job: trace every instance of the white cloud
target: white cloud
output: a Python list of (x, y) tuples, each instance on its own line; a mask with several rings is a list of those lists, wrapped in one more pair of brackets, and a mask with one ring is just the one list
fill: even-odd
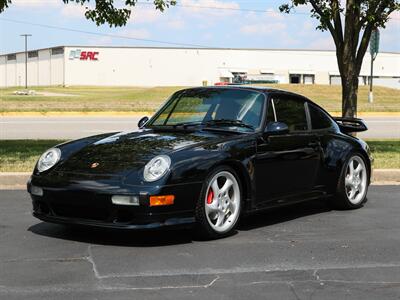
[(183, 29), (185, 26), (185, 22), (181, 19), (171, 19), (171, 20), (166, 22), (166, 26), (170, 27), (168, 28), (177, 29)]
[(57, 0), (13, 0), (12, 2), (12, 6), (21, 7), (44, 7), (55, 6), (59, 6), (63, 3), (61, 1)]
[(112, 45), (114, 40), (112, 37), (106, 36), (102, 36), (104, 37), (95, 37), (89, 38), (88, 43), (88, 44), (97, 46), (101, 46)]
[(333, 50), (335, 49), (335, 45), (334, 44), (333, 39), (330, 34), (326, 34), (328, 35), (327, 37), (319, 38), (316, 39), (312, 41), (308, 44), (307, 48), (311, 49), (322, 50)]
[[(265, 16), (261, 18), (259, 14), (252, 13), (248, 13), (243, 19), (243, 24), (240, 28), (240, 32), (247, 35), (261, 35), (282, 34), (287, 28), (287, 22), (285, 22), (285, 16), (278, 12), (272, 9), (268, 9)], [(248, 22), (252, 20), (259, 20), (256, 22)]]
[(81, 5), (70, 3), (69, 4), (65, 4), (61, 11), (61, 12), (64, 17), (77, 18), (85, 18), (86, 7)]
[(400, 46), (399, 42), (400, 38), (400, 12), (395, 12), (390, 15), (391, 19), (386, 25), (386, 28), (382, 29), (380, 29), (381, 35), (380, 33), (381, 43), (380, 49), (385, 49), (387, 51), (396, 51), (396, 52), (400, 51)]
[(150, 37), (150, 32), (145, 29), (124, 29), (120, 31), (115, 35), (126, 37), (141, 39), (146, 39)]
[(129, 23), (136, 23), (134, 24), (141, 23), (151, 23), (159, 19), (163, 14), (163, 13), (153, 7), (148, 5), (144, 6), (142, 5), (138, 5), (132, 9), (131, 17), (130, 18)]
[(238, 13), (237, 9), (241, 8), (238, 3), (234, 1), (228, 1), (230, 2), (215, 0), (181, 0), (180, 4), (186, 13), (193, 16), (204, 17), (220, 17), (231, 16)]
[(281, 23), (277, 22), (279, 23), (259, 23), (244, 25), (240, 28), (240, 32), (250, 35), (263, 35), (278, 34), (276, 33), (281, 34), (280, 30), (281, 31), (285, 30), (287, 26), (286, 25), (285, 23)]

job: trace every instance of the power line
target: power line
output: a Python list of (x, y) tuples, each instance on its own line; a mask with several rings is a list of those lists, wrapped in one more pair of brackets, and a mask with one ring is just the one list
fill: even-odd
[[(274, 10), (272, 10), (250, 9), (237, 7), (229, 7), (211, 6), (193, 5), (189, 5), (181, 4), (177, 3), (176, 5), (170, 7), (180, 7), (184, 8), (203, 9), (226, 10), (235, 11), (252, 12), (259, 13), (281, 13), (280, 11)], [(291, 14), (305, 15), (309, 15), (309, 13), (304, 12), (291, 12)], [(138, 1), (137, 3), (140, 4), (149, 5), (153, 5), (153, 3), (147, 2)]]
[(0, 21), (3, 21), (28, 25), (35, 26), (52, 29), (73, 32), (82, 33), (92, 35), (109, 37), (116, 38), (133, 40), (138, 41), (156, 43), (169, 45), (180, 46), (194, 47), (207, 48), (212, 48), (209, 46), (196, 44), (184, 43), (166, 41), (150, 39), (137, 38), (128, 36), (102, 33), (82, 30), (70, 28), (57, 26), (29, 22), (4, 18), (0, 18)]
[[(177, 3), (173, 7), (188, 8), (198, 9), (219, 10), (228, 10), (232, 11), (251, 12), (257, 13), (276, 14), (281, 14), (285, 16), (296, 15), (305, 15), (310, 16), (310, 12), (302, 12), (292, 11), (289, 13), (283, 13), (279, 11), (270, 9), (270, 10), (253, 9), (249, 9), (236, 7), (224, 7), (212, 6), (190, 5), (186, 5)], [(140, 4), (149, 5), (153, 5), (153, 3), (145, 2), (138, 1), (137, 3)], [(400, 20), (400, 18), (392, 17), (388, 16), (390, 20)], [(345, 16), (344, 12), (342, 15)]]

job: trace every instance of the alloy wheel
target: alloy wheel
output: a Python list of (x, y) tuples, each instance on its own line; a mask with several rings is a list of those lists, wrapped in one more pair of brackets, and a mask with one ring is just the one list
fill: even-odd
[(350, 158), (350, 159), (347, 165), (346, 171), (345, 182), (345, 191), (348, 199), (352, 204), (356, 205), (363, 201), (367, 188), (367, 172), (365, 164), (362, 158), (358, 156), (354, 156)]
[(208, 223), (215, 231), (221, 233), (228, 232), (237, 222), (239, 216), (241, 201), (241, 193), (239, 185), (234, 175), (227, 171), (223, 171), (216, 174), (211, 180), (207, 189), (205, 201), (205, 210)]

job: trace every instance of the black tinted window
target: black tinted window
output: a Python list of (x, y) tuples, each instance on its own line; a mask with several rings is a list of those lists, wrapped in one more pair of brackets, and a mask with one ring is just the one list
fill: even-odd
[(304, 131), (308, 129), (307, 119), (305, 111), (304, 101), (294, 99), (289, 97), (285, 98), (284, 96), (279, 98), (274, 98), (274, 104), (276, 113), (277, 121), (285, 123), (288, 125), (290, 131)]
[(311, 104), (308, 105), (313, 130), (314, 129), (322, 129), (329, 128), (333, 125), (330, 119), (323, 111)]

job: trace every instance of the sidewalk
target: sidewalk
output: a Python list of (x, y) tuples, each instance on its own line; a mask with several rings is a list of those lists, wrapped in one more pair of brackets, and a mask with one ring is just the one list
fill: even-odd
[[(0, 173), (0, 190), (19, 189), (26, 189), (26, 184), (30, 177), (31, 173), (15, 172), (6, 172), (4, 173)], [(373, 171), (373, 184), (378, 185), (400, 185), (400, 169), (377, 169)]]

